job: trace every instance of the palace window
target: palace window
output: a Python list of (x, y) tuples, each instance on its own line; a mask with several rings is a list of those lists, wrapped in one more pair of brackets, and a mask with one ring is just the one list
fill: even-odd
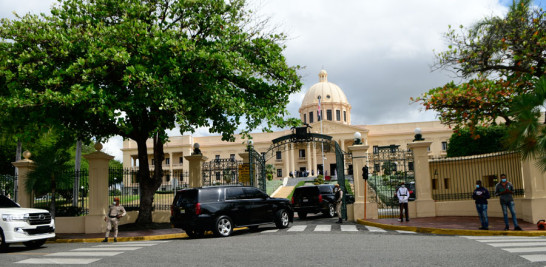
[(231, 161), (235, 161), (235, 154), (230, 154), (230, 159)]
[(277, 160), (281, 160), (282, 158), (282, 152), (281, 151), (277, 151), (276, 154), (276, 158)]
[(152, 157), (151, 161), (151, 165), (154, 166), (155, 165), (155, 161)]
[(299, 157), (301, 158), (305, 158), (305, 149), (300, 149), (299, 152)]
[(449, 178), (444, 178), (444, 185), (445, 189), (449, 189)]
[(303, 116), (304, 120), (303, 118), (304, 123), (307, 123), (306, 116), (306, 114), (303, 114)]
[(332, 110), (327, 110), (327, 120), (332, 121)]
[(282, 169), (277, 169), (277, 177), (282, 177)]
[(320, 110), (320, 115), (317, 110), (317, 121), (319, 121), (323, 120), (323, 112), (324, 111)]
[(341, 119), (341, 111), (340, 110), (336, 110), (336, 121), (340, 121)]
[(442, 142), (442, 151), (447, 151), (447, 142), (443, 141), (445, 142)]
[(374, 154), (378, 154), (379, 152), (379, 147), (377, 146), (373, 146), (373, 152)]
[(179, 157), (179, 164), (182, 164), (183, 162), (183, 157)]
[(312, 123), (313, 123), (314, 120), (313, 115), (315, 113), (311, 112), (309, 114), (309, 122)]
[(344, 121), (347, 122), (347, 120), (346, 111), (343, 111), (344, 116), (343, 114), (344, 118)]
[(165, 161), (166, 165), (170, 165), (170, 158), (166, 158)]
[(435, 190), (437, 189), (437, 183), (438, 179), (432, 179), (432, 189)]

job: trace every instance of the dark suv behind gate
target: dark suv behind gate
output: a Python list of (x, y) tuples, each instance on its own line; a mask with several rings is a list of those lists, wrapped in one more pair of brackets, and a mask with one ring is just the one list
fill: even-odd
[(302, 186), (295, 189), (291, 200), (294, 211), (297, 211), (299, 219), (305, 219), (308, 213), (317, 213), (322, 212), (325, 216), (330, 218), (335, 216), (335, 202), (334, 185), (328, 184), (323, 185)]
[(293, 219), (293, 212), (288, 199), (272, 198), (255, 187), (239, 186), (219, 186), (215, 187), (209, 187), (186, 189), (177, 192), (171, 207), (171, 224), (177, 228), (181, 228), (192, 238), (202, 237), (205, 231), (211, 230), (218, 236), (230, 236), (234, 227), (247, 226), (251, 228), (257, 228), (260, 224), (275, 223), (278, 228), (286, 228)]

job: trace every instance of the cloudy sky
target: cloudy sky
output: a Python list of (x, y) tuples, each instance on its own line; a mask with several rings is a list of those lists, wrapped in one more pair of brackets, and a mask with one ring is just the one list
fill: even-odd
[[(352, 106), (352, 123), (356, 125), (424, 121), (434, 120), (437, 115), (433, 112), (424, 112), (419, 105), (410, 103), (410, 97), (415, 97), (432, 88), (440, 86), (452, 80), (460, 81), (450, 73), (441, 71), (431, 72), (435, 52), (446, 50), (446, 44), (442, 36), (448, 30), (448, 26), (469, 25), (487, 16), (506, 14), (510, 0), (385, 0), (378, 1), (365, 0), (253, 0), (252, 5), (257, 7), (262, 15), (271, 17), (272, 23), (289, 36), (286, 46), (285, 55), (290, 65), (299, 65), (305, 67), (301, 71), (304, 85), (299, 93), (292, 95), (288, 109), (294, 117), (298, 117), (298, 109), (306, 91), (318, 81), (318, 73), (323, 67), (328, 73), (328, 81), (335, 83), (343, 89)], [(0, 17), (13, 18), (12, 10), (20, 14), (47, 12), (54, 0), (0, 0)], [(121, 138), (114, 138), (105, 145), (106, 152), (116, 156), (121, 161)], [(535, 4), (545, 7), (546, 0), (535, 0)], [(207, 135), (206, 129), (201, 129), (196, 135)], [(178, 134), (175, 130), (171, 134)]]

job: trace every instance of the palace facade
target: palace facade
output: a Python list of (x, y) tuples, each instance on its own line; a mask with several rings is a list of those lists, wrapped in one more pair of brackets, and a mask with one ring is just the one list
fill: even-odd
[[(447, 143), (453, 132), (446, 126), (437, 121), (371, 125), (351, 125), (351, 106), (343, 90), (335, 84), (328, 81), (327, 71), (323, 70), (319, 74), (319, 82), (313, 85), (306, 93), (299, 110), (301, 121), (309, 125), (311, 132), (320, 133), (331, 136), (340, 146), (342, 150), (347, 151), (347, 147), (353, 145), (355, 133), (360, 132), (363, 143), (369, 145), (371, 154), (380, 148), (394, 145), (400, 149), (407, 149), (407, 144), (413, 141), (415, 128), (421, 128), (423, 137), (432, 142), (429, 153), (429, 157), (441, 157), (446, 155)], [(221, 136), (211, 136), (199, 137), (188, 135), (170, 137), (170, 141), (164, 146), (165, 158), (163, 165), (164, 170), (171, 172), (174, 179), (165, 179), (162, 188), (167, 190), (178, 185), (177, 176), (172, 174), (188, 170), (189, 166), (184, 157), (192, 154), (194, 144), (198, 143), (203, 154), (208, 160), (223, 159), (241, 160), (238, 153), (243, 153), (246, 148), (246, 141), (237, 134), (235, 142), (226, 142), (221, 140)], [(269, 152), (270, 156), (266, 163), (274, 166), (275, 170), (274, 178), (290, 177), (290, 173), (307, 173), (312, 176), (323, 172), (328, 176), (335, 176), (336, 162), (334, 150), (330, 148), (324, 149), (321, 143), (308, 142), (306, 143), (288, 144)], [(268, 133), (255, 133), (251, 134), (255, 150), (261, 153), (268, 152), (273, 139), (292, 133), (291, 129)], [(128, 168), (138, 168), (137, 146), (134, 141), (128, 140), (123, 142), (123, 167)], [(148, 162), (153, 169), (154, 163), (152, 141), (148, 141)], [(352, 170), (351, 162), (346, 162), (345, 170)], [(320, 97), (322, 116), (318, 116), (319, 98)], [(124, 186), (129, 187), (135, 186), (128, 181)]]

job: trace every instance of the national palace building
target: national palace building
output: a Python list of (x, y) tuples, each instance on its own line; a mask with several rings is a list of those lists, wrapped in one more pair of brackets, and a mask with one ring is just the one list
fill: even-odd
[[(438, 121), (387, 124), (369, 125), (351, 125), (351, 105), (342, 89), (334, 83), (328, 81), (328, 76), (326, 70), (321, 70), (319, 74), (319, 81), (308, 89), (299, 109), (300, 120), (311, 127), (310, 131), (314, 133), (322, 133), (332, 137), (340, 146), (342, 150), (347, 151), (347, 147), (353, 145), (355, 133), (360, 132), (363, 143), (369, 145), (369, 153), (376, 152), (379, 148), (392, 147), (407, 149), (406, 145), (414, 140), (414, 130), (419, 127), (427, 141), (431, 141), (429, 156), (434, 157), (446, 156), (447, 143), (453, 131)], [(324, 149), (321, 143), (307, 142), (305, 143), (288, 143), (281, 149), (274, 150), (266, 163), (274, 166), (274, 177), (282, 178), (297, 173), (307, 173), (312, 176), (322, 172), (329, 176), (335, 176), (336, 162), (334, 151), (330, 148)], [(194, 144), (199, 143), (202, 154), (210, 160), (229, 159), (236, 161), (242, 160), (238, 154), (245, 152), (246, 144), (241, 135), (236, 135), (236, 141), (232, 142), (221, 141), (221, 136), (210, 136), (198, 137), (190, 135), (170, 137), (169, 142), (164, 146), (165, 158), (163, 165), (164, 170), (172, 173), (171, 177), (176, 178), (175, 173), (182, 173), (190, 168), (184, 157), (192, 154)], [(291, 134), (293, 130), (287, 129), (281, 131), (251, 134), (255, 150), (261, 153), (268, 151), (274, 139)], [(134, 168), (138, 167), (137, 146), (134, 141), (127, 140), (123, 144), (123, 167), (128, 168)], [(176, 186), (180, 179), (172, 179), (168, 177), (160, 188), (169, 189)], [(148, 158), (151, 169), (154, 163), (152, 141), (148, 141)], [(318, 117), (319, 97), (321, 98), (321, 112), (323, 116)], [(351, 162), (346, 162), (345, 170), (352, 170)], [(130, 187), (134, 186), (129, 182), (124, 185)], [(323, 160), (321, 151), (325, 151)]]

